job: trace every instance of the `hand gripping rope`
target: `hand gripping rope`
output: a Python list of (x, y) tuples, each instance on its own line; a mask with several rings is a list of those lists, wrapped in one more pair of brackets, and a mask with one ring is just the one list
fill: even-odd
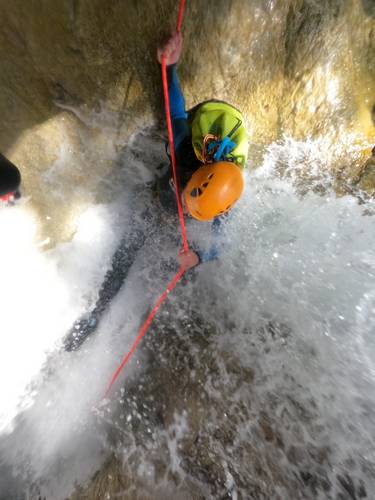
[[(179, 186), (177, 176), (175, 155), (169, 99), (166, 63), (166, 56), (162, 55), (162, 78), (165, 106), (165, 110), (172, 167), (173, 178), (177, 203), (179, 219), (181, 228), (183, 247), (183, 252), (189, 251), (184, 220), (179, 191)], [(167, 296), (175, 287), (185, 272), (185, 268), (180, 268), (163, 293), (156, 302), (151, 312), (142, 326), (130, 350), (123, 358), (120, 364), (114, 373), (108, 386), (105, 393), (105, 397), (107, 397), (122, 370), (129, 360), (132, 355), (135, 351), (139, 343), (147, 331), (154, 317)], [(180, 0), (176, 30), (180, 33), (185, 5), (185, 0)]]

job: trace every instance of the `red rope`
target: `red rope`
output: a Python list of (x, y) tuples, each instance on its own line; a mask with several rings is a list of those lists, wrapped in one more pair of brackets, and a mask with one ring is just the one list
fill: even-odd
[[(187, 239), (182, 207), (180, 198), (175, 155), (169, 98), (166, 64), (166, 59), (164, 55), (162, 58), (162, 76), (167, 126), (170, 151), (171, 155), (172, 170), (179, 217), (183, 243), (183, 249), (186, 253), (189, 249)], [(105, 393), (105, 397), (107, 397), (121, 372), (135, 351), (139, 343), (146, 333), (154, 317), (167, 296), (175, 287), (186, 271), (181, 267), (159, 298), (153, 308), (151, 312), (142, 326), (131, 348), (123, 358), (120, 364), (113, 375)], [(182, 22), (185, 5), (185, 0), (180, 0), (177, 24), (177, 32), (181, 31)]]
[(176, 161), (173, 137), (169, 98), (168, 89), (167, 75), (166, 62), (166, 58), (163, 54), (162, 59), (162, 75), (164, 95), (165, 105), (165, 111), (167, 124), (169, 143), (171, 158), (173, 177), (174, 184), (179, 218), (180, 222), (183, 244), (183, 248), (186, 253), (189, 249), (188, 246), (185, 224), (184, 219), (183, 212), (181, 204), (179, 185), (177, 175)]
[(185, 6), (185, 0), (180, 0), (180, 4), (179, 7), (177, 24), (176, 31), (180, 33), (181, 29), (183, 17)]
[(114, 373), (111, 380), (105, 393), (105, 398), (109, 393), (113, 385), (117, 379), (120, 373), (132, 355), (135, 351), (139, 343), (147, 331), (149, 326), (157, 312), (169, 293), (173, 290), (185, 271), (185, 270), (181, 268), (168, 285), (166, 289), (163, 293), (159, 298), (154, 307), (141, 328), (137, 337), (128, 353), (124, 357), (122, 361)]

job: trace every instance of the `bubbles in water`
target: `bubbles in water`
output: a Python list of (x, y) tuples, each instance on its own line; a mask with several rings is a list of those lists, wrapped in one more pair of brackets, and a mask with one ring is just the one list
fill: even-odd
[[(361, 206), (354, 197), (336, 197), (325, 167), (325, 155), (338, 155), (325, 140), (299, 142), (289, 138), (268, 147), (262, 167), (247, 177), (246, 191), (227, 222), (221, 259), (198, 267), (169, 297), (127, 373), (117, 404), (99, 403), (101, 394), (119, 360), (134, 339), (142, 317), (166, 285), (170, 270), (160, 262), (177, 254), (177, 218), (159, 217), (150, 191), (135, 204), (120, 209), (120, 202), (89, 208), (78, 221), (75, 238), (42, 255), (36, 243), (32, 219), (22, 209), (0, 213), (0, 226), (26, 228), (0, 250), (8, 264), (2, 272), (11, 281), (13, 267), (23, 287), (1, 293), (7, 306), (5, 331), (13, 332), (4, 345), (2, 415), (4, 425), (14, 417), (29, 382), (47, 360), (41, 377), (27, 401), (31, 408), (15, 422), (14, 432), (0, 441), (1, 449), (11, 464), (21, 464), (18, 453), (25, 445), (33, 478), (43, 477), (49, 494), (68, 494), (76, 480), (85, 480), (114, 448), (123, 458), (137, 482), (141, 476), (156, 487), (176, 491), (171, 476), (181, 485), (191, 480), (200, 492), (232, 492), (232, 496), (245, 494), (251, 482), (255, 494), (272, 495), (277, 487), (286, 498), (294, 486), (314, 498), (313, 488), (305, 491), (295, 477), (314, 477), (316, 492), (341, 491), (347, 473), (358, 490), (362, 481), (371, 492), (373, 456), (373, 430), (375, 347), (372, 335), (375, 324), (374, 276), (375, 270), (373, 217), (366, 215), (370, 202)], [(80, 313), (93, 307), (112, 254), (128, 227), (130, 207), (141, 214), (134, 219), (147, 231), (148, 243), (141, 249), (124, 284), (99, 323), (95, 336), (76, 353), (50, 353)], [(188, 221), (189, 241), (206, 245), (209, 225)], [(161, 145), (157, 139), (150, 138), (149, 171), (140, 171), (135, 178), (148, 181)], [(143, 169), (136, 139), (122, 160)], [(14, 358), (23, 367), (22, 378), (13, 386), (8, 373), (14, 373)], [(307, 166), (310, 172), (301, 197), (297, 172)], [(138, 382), (126, 383), (137, 366), (145, 373)], [(149, 350), (153, 353), (148, 366), (141, 354)], [(106, 427), (115, 438), (115, 445), (107, 442)], [(134, 188), (124, 185), (125, 200)], [(150, 216), (144, 216), (140, 206), (150, 209)], [(160, 480), (158, 466), (168, 471)], [(60, 470), (56, 464), (62, 456), (64, 464)], [(316, 193), (316, 184), (325, 188)]]

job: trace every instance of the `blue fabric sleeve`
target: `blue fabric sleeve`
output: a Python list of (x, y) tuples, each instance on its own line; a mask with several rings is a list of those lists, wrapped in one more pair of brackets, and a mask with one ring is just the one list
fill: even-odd
[(187, 120), (188, 115), (185, 109), (185, 101), (180, 86), (177, 74), (177, 65), (175, 64), (167, 66), (168, 91), (170, 103), (170, 107), (172, 123), (173, 135), (175, 150), (177, 150), (185, 138), (190, 135), (190, 131)]
[(212, 242), (210, 247), (208, 251), (195, 250), (200, 259), (200, 263), (210, 262), (219, 258), (222, 248), (222, 242), (218, 240), (222, 232), (222, 224), (225, 216), (220, 217), (216, 217), (213, 221), (211, 227), (211, 232)]
[[(168, 89), (174, 142), (175, 150), (177, 151), (183, 140), (192, 134), (191, 133), (187, 120), (188, 115), (185, 109), (185, 101), (180, 86), (177, 74), (177, 65), (175, 64), (167, 66)], [(217, 217), (212, 221), (211, 229), (212, 243), (208, 251), (195, 250), (199, 258), (201, 263), (208, 262), (219, 258), (221, 247), (219, 240), (223, 221), (226, 216)]]

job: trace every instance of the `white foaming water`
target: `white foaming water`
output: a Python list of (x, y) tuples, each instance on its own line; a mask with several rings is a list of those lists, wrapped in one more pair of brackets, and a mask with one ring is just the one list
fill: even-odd
[[(0, 447), (1, 463), (13, 467), (32, 485), (34, 479), (45, 478), (45, 493), (50, 498), (61, 498), (69, 494), (77, 481), (85, 479), (93, 473), (107, 455), (103, 450), (104, 437), (96, 423), (97, 412), (112, 374), (138, 328), (140, 319), (153, 297), (149, 298), (130, 273), (126, 284), (117, 299), (113, 299), (108, 313), (101, 323), (96, 335), (77, 352), (64, 353), (61, 342), (77, 318), (94, 306), (106, 272), (110, 266), (113, 253), (128, 229), (129, 204), (127, 200), (129, 189), (121, 191), (119, 181), (114, 188), (114, 201), (110, 204), (89, 207), (75, 222), (76, 232), (71, 242), (62, 243), (52, 250), (42, 253), (43, 242), (36, 241), (36, 222), (25, 205), (0, 210), (0, 232), (7, 235), (0, 248), (1, 273), (3, 285), (0, 292), (2, 335), (2, 347), (0, 355)], [(0, 499), (24, 494), (23, 485), (16, 486), (4, 473), (0, 473)], [(143, 273), (149, 274), (153, 269), (141, 269), (137, 279)], [(110, 409), (104, 409), (105, 414), (110, 415)], [(148, 177), (146, 168), (142, 175)], [(53, 181), (53, 172), (48, 180)], [(159, 286), (155, 283), (156, 294)], [(64, 462), (62, 474), (60, 469)]]
[[(220, 348), (236, 353), (239, 365), (253, 368), (256, 373), (256, 396), (248, 397), (248, 405), (269, 412), (275, 428), (280, 430), (287, 446), (301, 447), (300, 467), (312, 473), (313, 467), (306, 451), (309, 443), (330, 449), (330, 457), (323, 470), (333, 485), (333, 491), (342, 491), (336, 475), (352, 474), (367, 485), (367, 492), (374, 491), (375, 440), (373, 436), (375, 399), (375, 236), (374, 202), (361, 204), (351, 196), (338, 198), (330, 191), (321, 196), (310, 193), (299, 197), (290, 181), (279, 179), (275, 172), (275, 164), (281, 161), (287, 169), (293, 169), (293, 162), (304, 162), (313, 149), (314, 141), (299, 142), (289, 139), (285, 143), (272, 145), (264, 160), (264, 164), (249, 180), (246, 192), (228, 226), (227, 238), (232, 242), (219, 263), (201, 272), (196, 303), (197, 308), (214, 290), (218, 308), (204, 308), (205, 317), (222, 333), (217, 342)], [(283, 417), (301, 407), (300, 422), (284, 422)], [(243, 442), (252, 442), (252, 434), (244, 427)], [(295, 466), (289, 463), (283, 474), (289, 475)], [(313, 162), (319, 157), (316, 150), (311, 156)], [(304, 408), (310, 420), (304, 421)], [(293, 425), (300, 428), (299, 433), (293, 431)], [(326, 498), (321, 491), (319, 498)]]
[[(373, 208), (372, 203), (361, 205), (352, 197), (336, 198), (331, 191), (323, 196), (310, 193), (300, 198), (290, 180), (280, 180), (275, 174), (275, 165), (282, 163), (290, 171), (300, 163), (315, 168), (322, 153), (322, 144), (311, 141), (304, 143), (287, 139), (284, 143), (272, 145), (265, 156), (264, 165), (247, 179), (247, 191), (227, 225), (227, 246), (220, 260), (200, 267), (197, 282), (173, 292), (173, 301), (177, 308), (188, 300), (222, 333), (214, 339), (218, 346), (235, 354), (240, 365), (257, 369), (257, 378), (250, 398), (254, 415), (264, 407), (269, 394), (278, 394), (286, 400), (275, 408), (275, 417), (282, 421), (283, 409), (290, 395), (308, 405), (309, 397), (315, 400), (316, 428), (304, 428), (312, 442), (334, 444), (331, 459), (336, 468), (350, 455), (363, 456), (373, 464), (373, 418), (363, 409), (374, 405), (375, 343), (373, 336), (375, 321), (375, 243), (374, 218), (368, 214)], [(53, 354), (30, 393), (28, 386), (75, 319), (92, 306), (114, 249), (120, 238), (115, 229), (126, 220), (126, 210), (117, 202), (109, 206), (91, 207), (80, 219), (74, 240), (44, 254), (35, 245), (33, 220), (22, 207), (0, 212), (0, 230), (13, 234), (0, 248), (3, 283), (1, 290), (2, 322), (1, 376), (0, 381), (1, 449), (10, 464), (23, 467), (21, 456), (25, 455), (32, 476), (56, 475), (47, 488), (48, 498), (61, 498), (70, 492), (75, 481), (84, 481), (106, 455), (105, 437), (98, 429), (95, 410), (117, 362), (135, 336), (142, 314), (163, 289), (164, 281), (153, 271), (164, 251), (163, 240), (153, 242), (154, 247), (140, 256), (125, 285), (114, 300), (94, 339), (76, 353)], [(170, 470), (181, 472), (176, 444), (172, 437), (168, 444), (171, 457)], [(269, 343), (258, 333), (269, 324), (275, 325), (275, 338)], [(251, 441), (248, 428), (238, 429), (240, 439)], [(103, 420), (111, 421), (111, 410), (105, 407), (100, 410)], [(296, 440), (293, 430), (285, 431), (285, 442)], [(227, 474), (228, 483), (236, 491), (232, 468)], [(11, 425), (16, 413), (28, 406), (28, 411)], [(184, 418), (178, 437), (188, 430)], [(143, 293), (145, 281), (148, 287), (148, 296)], [(55, 461), (60, 463), (57, 469), (50, 465)], [(234, 398), (247, 396), (233, 393)], [(194, 223), (189, 230), (195, 234)]]
[[(36, 225), (33, 217), (23, 206), (0, 210), (0, 230), (3, 237), (0, 248), (0, 265), (2, 280), (0, 291), (2, 340), (0, 367), (0, 431), (10, 432), (12, 420), (19, 410), (30, 404), (30, 394), (22, 398), (27, 393), (26, 389), (31, 380), (39, 371), (46, 359), (47, 354), (53, 350), (74, 319), (95, 296), (95, 291), (103, 276), (103, 268), (108, 262), (108, 248), (103, 248), (102, 239), (110, 248), (114, 243), (114, 237), (108, 224), (97, 224), (108, 215), (104, 206), (88, 210), (77, 222), (77, 235), (72, 243), (63, 245), (56, 251), (42, 253), (36, 240)], [(96, 223), (91, 225), (90, 238), (87, 237), (87, 217), (95, 219)], [(95, 247), (95, 253), (91, 255), (90, 248)], [(84, 258), (86, 253), (91, 258)]]

